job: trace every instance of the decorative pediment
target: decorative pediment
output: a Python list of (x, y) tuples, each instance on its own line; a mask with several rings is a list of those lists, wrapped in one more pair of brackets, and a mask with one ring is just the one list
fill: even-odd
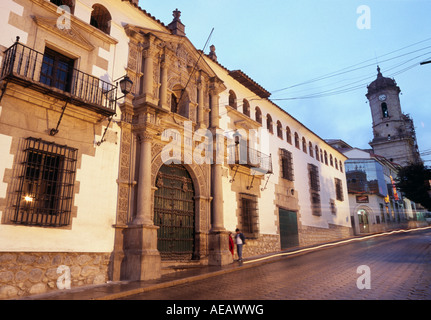
[(250, 130), (255, 129), (257, 130), (262, 127), (262, 125), (239, 111), (235, 109), (230, 106), (225, 106), (228, 115), (231, 119), (234, 124), (236, 129), (241, 129)]
[(95, 47), (74, 27), (73, 22), (69, 28), (59, 28), (57, 25), (57, 19), (51, 19), (34, 16), (32, 16), (33, 19), (38, 26), (61, 37), (70, 42), (91, 52)]
[[(187, 37), (179, 36), (162, 31), (149, 29), (132, 25), (126, 25), (125, 30), (127, 35), (139, 42), (144, 42), (146, 37), (149, 35), (155, 36), (156, 40), (154, 40), (155, 47), (161, 50), (168, 51), (170, 56), (174, 59), (173, 63), (179, 67), (185, 69), (190, 69), (194, 67), (198, 61), (199, 62), (195, 69), (204, 71), (209, 77), (215, 77), (216, 75), (209, 65), (202, 59), (200, 59), (201, 51), (195, 48), (194, 46)], [(142, 43), (144, 50), (146, 44)], [(192, 70), (188, 70), (190, 73)]]

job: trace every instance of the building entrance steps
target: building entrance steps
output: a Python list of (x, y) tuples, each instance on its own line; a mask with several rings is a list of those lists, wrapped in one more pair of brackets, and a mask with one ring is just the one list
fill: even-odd
[(298, 247), (263, 255), (246, 258), (241, 262), (235, 261), (232, 264), (224, 266), (201, 266), (195, 265), (191, 268), (186, 268), (181, 271), (164, 274), (160, 279), (145, 281), (126, 281), (112, 282), (101, 285), (82, 287), (42, 294), (23, 297), (21, 300), (113, 300), (123, 298), (137, 294), (201, 280), (261, 265), (274, 262), (290, 256), (294, 256), (349, 243), (353, 241), (359, 241), (381, 236), (397, 233), (417, 231), (431, 229), (431, 225), (427, 227), (410, 229), (403, 229), (386, 232), (353, 237), (347, 239), (315, 245), (307, 247)]

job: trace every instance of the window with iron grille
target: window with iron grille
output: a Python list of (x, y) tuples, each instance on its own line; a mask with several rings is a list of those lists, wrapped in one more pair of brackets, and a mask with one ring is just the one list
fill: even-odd
[(241, 194), (241, 211), (240, 222), (241, 226), (240, 228), (247, 238), (257, 238), (259, 234), (258, 211), (257, 201), (257, 197), (252, 195), (245, 194)]
[(294, 181), (293, 164), (292, 157), (292, 153), (284, 149), (280, 149), (281, 153), (281, 174), (282, 178), (292, 181)]
[(340, 179), (336, 178), (335, 179), (335, 183), (336, 195), (336, 199), (340, 201), (344, 201), (344, 196), (343, 192), (342, 181)]
[(308, 164), (309, 177), (310, 189), (314, 191), (319, 192), (320, 191), (320, 187), (319, 174), (318, 167), (312, 164)]
[(308, 164), (309, 178), (310, 195), (311, 201), (312, 214), (317, 216), (321, 216), (321, 208), (320, 191), (320, 187), (319, 174), (318, 167), (312, 164)]
[(13, 215), (11, 221), (17, 224), (48, 227), (58, 227), (70, 225), (71, 219), (71, 212), (73, 197), (77, 157), (77, 149), (30, 137), (25, 140), (25, 147), (21, 157), (22, 161), (19, 174), (19, 180), (15, 194)]

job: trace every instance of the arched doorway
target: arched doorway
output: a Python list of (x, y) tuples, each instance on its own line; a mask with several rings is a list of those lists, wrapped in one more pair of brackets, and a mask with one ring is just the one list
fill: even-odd
[(195, 243), (195, 206), (194, 199), (195, 193), (191, 177), (187, 170), (184, 166), (171, 164), (172, 165), (162, 165), (157, 175), (156, 184), (157, 189), (154, 194), (154, 224), (159, 227), (158, 234), (158, 249), (163, 260), (189, 260), (193, 259)]
[(359, 226), (359, 232), (362, 233), (369, 233), (369, 216), (368, 211), (362, 208), (357, 211)]

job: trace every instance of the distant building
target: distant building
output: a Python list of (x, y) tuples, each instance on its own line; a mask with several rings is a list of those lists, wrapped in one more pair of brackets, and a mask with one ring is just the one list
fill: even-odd
[(426, 225), (421, 207), (408, 199), (396, 188), (395, 182), (400, 166), (392, 162), (381, 156), (375, 154), (369, 150), (363, 150), (356, 148), (352, 148), (341, 140), (326, 140), (333, 146), (338, 148), (348, 158), (345, 163), (345, 168), (351, 215), (352, 226), (355, 234), (369, 233), (385, 231), (403, 227), (421, 226)]
[(421, 161), (419, 153), (415, 130), (413, 120), (410, 116), (402, 112), (399, 95), (401, 91), (394, 80), (383, 76), (378, 66), (378, 72), (377, 79), (370, 84), (366, 96), (369, 102), (373, 123), (373, 140), (369, 143), (373, 149), (374, 153), (382, 156), (395, 163), (405, 166), (411, 163), (416, 163)]

